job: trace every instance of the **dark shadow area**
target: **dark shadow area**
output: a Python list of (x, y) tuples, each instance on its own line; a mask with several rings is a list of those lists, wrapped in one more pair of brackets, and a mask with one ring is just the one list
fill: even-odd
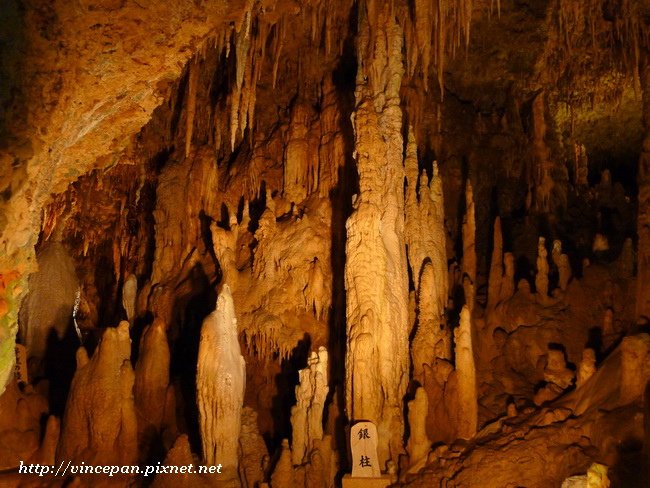
[(97, 258), (94, 270), (94, 282), (99, 300), (97, 307), (97, 317), (98, 321), (97, 326), (101, 328), (116, 326), (122, 317), (122, 305), (117, 303), (117, 295), (118, 283), (115, 275), (113, 259), (113, 244), (112, 240), (106, 240), (94, 250), (98, 257)]
[(340, 125), (343, 138), (345, 160), (339, 170), (338, 184), (330, 193), (330, 200), (332, 207), (331, 238), (332, 292), (332, 306), (329, 316), (329, 340), (327, 347), (329, 354), (329, 364), (330, 392), (340, 414), (338, 419), (329, 419), (330, 423), (334, 423), (335, 429), (334, 444), (340, 455), (340, 472), (349, 470), (346, 453), (348, 442), (344, 434), (348, 420), (345, 416), (345, 359), (347, 339), (346, 322), (345, 268), (346, 256), (346, 222), (352, 211), (352, 195), (359, 193), (359, 180), (353, 155), (354, 149), (354, 130), (350, 119), (355, 107), (354, 91), (356, 85), (357, 63), (355, 42), (358, 20), (358, 6), (355, 2), (350, 10), (348, 35), (343, 44), (343, 50), (338, 64), (331, 74), (336, 91), (338, 108), (340, 115)]
[(276, 390), (276, 394), (272, 399), (271, 413), (273, 420), (273, 435), (265, 434), (265, 440), (270, 453), (274, 453), (280, 449), (282, 439), (291, 439), (291, 407), (296, 404), (295, 388), (299, 381), (298, 371), (306, 367), (311, 348), (311, 337), (305, 333), (303, 337), (293, 349), (288, 359), (282, 361), (281, 366), (280, 373), (275, 376)]
[(197, 264), (192, 270), (188, 280), (191, 286), (190, 293), (176, 300), (173, 309), (178, 311), (173, 323), (171, 331), (176, 338), (173, 342), (170, 366), (170, 375), (173, 383), (178, 385), (177, 397), (179, 418), (179, 429), (188, 435), (192, 451), (198, 453), (202, 452), (199, 424), (199, 418), (196, 391), (196, 377), (201, 327), (204, 319), (215, 309), (217, 294), (215, 288), (201, 266)]
[(608, 473), (613, 487), (628, 488), (648, 488), (648, 479), (643, 475), (646, 471), (645, 466), (645, 457), (643, 451), (643, 443), (641, 439), (635, 438), (627, 438), (618, 444), (617, 449), (617, 461), (611, 468)]
[[(44, 377), (49, 383), (49, 413), (63, 419), (66, 403), (71, 384), (76, 368), (76, 352), (80, 345), (71, 317), (63, 337), (59, 338), (55, 330), (51, 329), (47, 338), (47, 344), (43, 362)], [(87, 351), (90, 358), (92, 351)]]
[(588, 338), (584, 348), (589, 348), (593, 349), (596, 355), (596, 362), (600, 363), (604, 357), (603, 344), (603, 335), (602, 328), (598, 327), (591, 327), (588, 332)]

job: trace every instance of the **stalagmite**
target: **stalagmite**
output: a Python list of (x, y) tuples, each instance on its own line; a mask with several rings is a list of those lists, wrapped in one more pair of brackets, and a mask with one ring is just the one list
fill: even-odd
[(306, 467), (305, 488), (329, 488), (333, 485), (334, 477), (330, 474), (333, 454), (330, 445), (332, 439), (327, 435), (323, 440), (315, 441), (313, 450), (309, 458), (309, 462)]
[(620, 399), (621, 404), (625, 404), (641, 397), (650, 376), (650, 336), (646, 334), (640, 334), (638, 335), (625, 337), (621, 343)]
[(574, 377), (574, 373), (571, 369), (567, 368), (564, 351), (555, 349), (549, 349), (547, 359), (547, 364), (544, 370), (544, 380), (549, 383), (552, 383), (558, 386), (562, 389), (566, 389), (573, 383)]
[(155, 319), (153, 323), (145, 329), (141, 338), (138, 361), (135, 370), (134, 396), (136, 409), (139, 416), (139, 430), (144, 431), (146, 427), (151, 426), (156, 430), (161, 429), (165, 412), (165, 406), (169, 381), (170, 354), (165, 325), (161, 319)]
[(241, 429), (239, 443), (241, 455), (239, 465), (240, 479), (242, 483), (242, 488), (256, 488), (260, 483), (264, 481), (266, 474), (263, 467), (263, 460), (268, 457), (268, 452), (264, 440), (259, 431), (257, 420), (258, 416), (256, 411), (249, 407), (242, 408)]
[(547, 252), (545, 244), (545, 237), (539, 237), (538, 245), (537, 266), (537, 273), (535, 279), (535, 283), (537, 296), (541, 303), (545, 302), (548, 295), (549, 282), (548, 277), (549, 267), (547, 257)]
[(347, 233), (345, 274), (347, 327), (346, 390), (347, 413), (350, 420), (366, 419), (377, 423), (379, 435), (379, 461), (381, 466), (403, 452), (402, 441), (403, 424), (402, 403), (408, 380), (408, 280), (404, 233), (404, 169), (402, 163), (402, 117), (399, 92), (404, 69), (402, 62), (402, 32), (387, 4), (377, 5), (375, 11), (373, 1), (360, 6), (357, 52), (359, 61), (356, 85), (356, 110), (352, 117), (355, 134), (355, 150), (360, 192), (354, 204), (354, 209), (346, 224)]
[(488, 309), (494, 309), (499, 302), (502, 295), (501, 290), (504, 277), (503, 250), (503, 241), (501, 229), (501, 219), (497, 216), (494, 223), (494, 230), (492, 258), (491, 260), (488, 284)]
[(408, 250), (408, 259), (415, 281), (418, 311), (418, 325), (411, 352), (415, 378), (423, 379), (423, 364), (432, 365), (435, 357), (449, 357), (449, 353), (451, 340), (447, 333), (444, 315), (448, 292), (447, 260), (446, 255), (446, 238), (444, 224), (444, 205), (442, 189), (442, 180), (439, 174), (437, 163), (433, 163), (431, 182), (425, 171), (418, 175), (417, 149), (412, 127), (409, 131), (405, 163), (407, 182), (405, 201), (405, 239)]
[(137, 290), (137, 279), (135, 275), (131, 274), (125, 280), (122, 291), (122, 304), (127, 316), (128, 322), (133, 325), (135, 317)]
[(569, 282), (571, 278), (571, 269), (568, 257), (566, 254), (562, 253), (562, 242), (554, 239), (552, 253), (552, 260), (558, 270), (559, 276), (559, 280), (558, 284), (561, 290), (566, 291)]
[(435, 296), (436, 285), (435, 270), (430, 260), (424, 266), (421, 273), (418, 297), (419, 322), (417, 330), (411, 346), (411, 354), (413, 366), (413, 377), (422, 382), (424, 373), (424, 365), (433, 366), (435, 358), (450, 359), (451, 355), (451, 334), (444, 321), (444, 317), (431, 296)]
[(294, 471), (292, 464), (292, 455), (288, 440), (285, 438), (282, 442), (280, 456), (276, 464), (272, 475), (271, 476), (271, 488), (293, 488), (297, 486)]
[(418, 174), (417, 148), (413, 129), (411, 128), (408, 135), (408, 141), (405, 160), (405, 168), (407, 185), (405, 195), (405, 241), (408, 248), (408, 258), (417, 291), (421, 280), (420, 278), (426, 263), (430, 261), (433, 267), (435, 278), (435, 285), (426, 294), (426, 300), (431, 302), (437, 316), (443, 315), (447, 300), (448, 286), (444, 202), (442, 182), (437, 163), (433, 161), (432, 172), (432, 177), (430, 181), (425, 170)]
[(606, 235), (598, 233), (594, 236), (594, 240), (592, 246), (592, 251), (595, 253), (604, 252), (610, 249), (609, 241)]
[(595, 352), (592, 348), (587, 348), (583, 350), (582, 358), (577, 374), (576, 383), (576, 387), (581, 387), (595, 373), (596, 369), (596, 357)]
[(131, 352), (128, 322), (122, 321), (118, 327), (106, 329), (99, 345), (90, 360), (82, 346), (77, 353), (77, 367), (66, 406), (62, 427), (61, 439), (56, 460), (105, 464), (135, 464), (138, 458), (136, 410), (132, 391), (134, 382), (134, 373), (130, 363)]
[(608, 308), (604, 313), (603, 317), (602, 328), (602, 337), (610, 340), (615, 333), (614, 324), (614, 316), (612, 308)]
[(245, 386), (245, 361), (239, 350), (237, 322), (230, 289), (226, 283), (218, 297), (216, 308), (203, 322), (198, 356), (197, 377), (197, 400), (199, 408), (199, 418), (204, 462), (209, 465), (223, 464), (224, 477), (236, 477), (237, 473), (241, 410), (242, 406)]
[(428, 399), (424, 388), (420, 387), (416, 390), (415, 398), (408, 403), (409, 411), (408, 415), (410, 430), (410, 436), (408, 441), (407, 450), (409, 457), (409, 471), (416, 472), (425, 464), (428, 454), (431, 449), (431, 442), (427, 435), (426, 428), (426, 419), (428, 412)]
[[(188, 473), (187, 470), (184, 472), (171, 472), (154, 477), (153, 488), (209, 488), (214, 486), (214, 481), (205, 476), (194, 473)], [(163, 465), (165, 467), (171, 471), (172, 467), (188, 466), (193, 463), (196, 467), (197, 461), (191, 451), (189, 440), (187, 435), (183, 434), (176, 439), (172, 447), (167, 453)]]
[(454, 330), (455, 338), (456, 369), (458, 381), (458, 437), (465, 439), (470, 439), (476, 434), (478, 425), (478, 395), (472, 333), (471, 313), (468, 307), (464, 306), (461, 312), (460, 325)]
[(297, 403), (291, 410), (292, 438), (292, 461), (294, 465), (299, 465), (306, 461), (316, 440), (321, 440), (323, 436), (322, 423), (323, 410), (328, 391), (327, 371), (328, 357), (327, 350), (321, 346), (317, 352), (312, 352), (308, 360), (308, 367), (299, 371), (299, 383), (296, 387), (296, 397)]
[(462, 261), (463, 285), (465, 292), (465, 299), (470, 311), (473, 311), (476, 282), (477, 264), (477, 260), (475, 244), (476, 233), (475, 209), (472, 186), (469, 178), (466, 183), (465, 198), (466, 196), (466, 205), (465, 214), (462, 225), (463, 255)]

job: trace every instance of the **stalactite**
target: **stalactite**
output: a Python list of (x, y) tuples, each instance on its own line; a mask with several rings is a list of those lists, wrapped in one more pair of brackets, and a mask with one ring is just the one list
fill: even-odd
[(127, 321), (133, 325), (135, 317), (135, 310), (137, 294), (137, 279), (135, 275), (129, 274), (127, 278), (125, 279), (122, 291), (122, 304), (127, 316)]
[(367, 419), (377, 424), (379, 433), (379, 457), (381, 466), (401, 453), (403, 428), (402, 401), (408, 380), (408, 280), (404, 236), (404, 170), (402, 162), (402, 117), (399, 93), (404, 68), (402, 61), (402, 33), (387, 4), (376, 5), (370, 1), (361, 5), (359, 19), (357, 88), (355, 93), (357, 105), (353, 118), (355, 145), (360, 192), (354, 204), (355, 209), (346, 224), (347, 231), (345, 272), (348, 345), (346, 360), (346, 400), (349, 419)]
[(339, 172), (345, 163), (345, 142), (341, 133), (342, 117), (339, 107), (340, 102), (336, 87), (330, 74), (323, 80), (322, 93), (322, 106), (319, 119), (321, 132), (318, 158), (320, 171), (318, 182), (319, 196), (328, 197), (332, 189), (338, 185)]
[(478, 396), (476, 370), (474, 355), (473, 337), (471, 313), (468, 307), (464, 306), (461, 312), (460, 325), (454, 330), (455, 340), (456, 372), (458, 380), (458, 437), (465, 439), (470, 439), (476, 434), (478, 425)]
[[(245, 120), (248, 106), (241, 101), (246, 99), (246, 93), (243, 92), (246, 72), (250, 68), (249, 61), (249, 52), (251, 41), (251, 34), (252, 12), (250, 8), (245, 11), (243, 23), (235, 33), (235, 45), (236, 67), (235, 84), (231, 98), (230, 132), (231, 148), (234, 152), (235, 143), (239, 129), (243, 133), (243, 129), (241, 128), (242, 116), (241, 111), (243, 105)], [(246, 90), (251, 90), (253, 87), (246, 87)]]
[(453, 57), (460, 46), (469, 42), (470, 30), (473, 5), (473, 0), (437, 0), (433, 2), (418, 0), (414, 2), (412, 11), (415, 17), (409, 22), (403, 21), (407, 32), (406, 39), (406, 52), (408, 63), (408, 75), (412, 76), (419, 61), (426, 91), (428, 83), (429, 68), (432, 63), (436, 71), (439, 86), (442, 98), (444, 91), (444, 71), (448, 57)]
[(534, 99), (532, 104), (533, 132), (533, 145), (534, 167), (532, 179), (529, 183), (533, 198), (533, 206), (536, 211), (544, 213), (553, 211), (559, 208), (567, 208), (567, 181), (559, 176), (562, 171), (566, 172), (564, 165), (556, 164), (546, 141), (547, 133), (547, 123), (546, 118), (547, 98), (544, 92), (540, 92)]
[(186, 115), (185, 149), (185, 157), (189, 157), (192, 145), (192, 141), (194, 126), (194, 120), (196, 112), (196, 106), (197, 88), (199, 73), (199, 60), (195, 58), (190, 61), (188, 68), (189, 72), (188, 77), (188, 93)]
[(284, 185), (283, 192), (285, 197), (289, 202), (300, 203), (313, 191), (318, 187), (318, 154), (310, 150), (318, 145), (310, 142), (313, 137), (310, 133), (312, 120), (315, 118), (309, 106), (303, 103), (297, 103), (292, 111), (289, 133), (285, 151), (284, 174)]
[(198, 356), (197, 377), (197, 400), (199, 408), (199, 419), (204, 460), (207, 465), (223, 464), (224, 477), (229, 478), (238, 476), (238, 448), (241, 412), (243, 401), (246, 375), (244, 359), (240, 352), (233, 300), (228, 285), (224, 285), (217, 301), (216, 309), (203, 322)]

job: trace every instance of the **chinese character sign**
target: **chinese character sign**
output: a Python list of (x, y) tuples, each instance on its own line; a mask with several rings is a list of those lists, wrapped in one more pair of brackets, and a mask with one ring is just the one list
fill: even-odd
[(352, 470), (352, 477), (381, 477), (381, 472), (377, 455), (377, 430), (375, 425), (370, 422), (359, 422), (351, 427), (351, 436), (350, 440), (351, 444), (352, 460), (353, 465)]

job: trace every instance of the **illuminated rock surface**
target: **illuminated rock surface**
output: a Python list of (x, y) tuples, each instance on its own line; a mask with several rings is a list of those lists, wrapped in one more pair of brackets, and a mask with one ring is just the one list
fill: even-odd
[[(153, 486), (334, 487), (362, 461), (351, 458), (350, 427), (370, 421), (377, 427), (375, 474), (406, 486), (542, 487), (584, 483), (637, 487), (649, 479), (650, 427), (647, 386), (650, 375), (650, 110), (649, 1), (569, 0), (522, 2), (470, 0), (262, 0), (147, 2), (120, 0), (34, 2), (5, 1), (0, 41), (0, 391), (0, 486), (138, 486), (152, 482), (133, 475), (28, 476), (17, 472), (18, 463), (222, 464), (222, 473), (153, 475)], [(16, 343), (26, 352), (26, 376), (13, 377)]]

